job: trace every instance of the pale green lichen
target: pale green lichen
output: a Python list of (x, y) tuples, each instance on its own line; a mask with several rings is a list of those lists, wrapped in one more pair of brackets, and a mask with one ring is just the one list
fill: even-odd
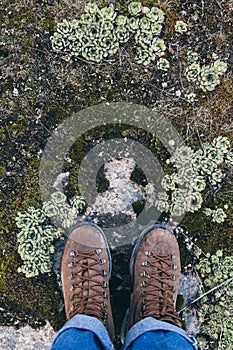
[(226, 156), (226, 160), (225, 158), (226, 163), (232, 166), (233, 166), (233, 153), (228, 153)]
[(206, 216), (211, 217), (213, 222), (220, 223), (224, 222), (227, 216), (223, 209), (222, 208), (218, 208), (214, 210), (210, 208), (205, 208), (205, 212)]
[(214, 90), (216, 86), (220, 84), (219, 76), (215, 69), (213, 67), (207, 66), (203, 66), (199, 74), (197, 79), (197, 83), (204, 92), (208, 91), (212, 91)]
[[(175, 217), (184, 215), (187, 211), (192, 213), (201, 209), (203, 202), (203, 191), (205, 191), (207, 184), (216, 187), (221, 183), (225, 173), (219, 168), (223, 163), (227, 163), (227, 155), (232, 154), (230, 150), (230, 142), (228, 138), (220, 136), (214, 139), (212, 143), (204, 143), (200, 149), (194, 151), (191, 147), (183, 145), (177, 148), (173, 155), (166, 161), (167, 165), (171, 164), (173, 168), (173, 173), (164, 175), (161, 182), (161, 186), (166, 191), (163, 195), (160, 191), (155, 204), (158, 210), (168, 213)], [(213, 221), (218, 223), (223, 222), (226, 216), (222, 209), (218, 209), (209, 215), (213, 214)], [(165, 195), (169, 193), (169, 198)], [(174, 166), (176, 170), (174, 172)]]
[(151, 49), (149, 49), (137, 48), (137, 53), (136, 57), (137, 61), (139, 64), (148, 65), (151, 61), (155, 59), (155, 55), (153, 53)]
[(230, 140), (226, 137), (220, 136), (216, 138), (215, 138), (213, 142), (213, 146), (217, 148), (219, 150), (224, 153), (228, 153), (228, 155), (229, 155), (228, 151), (230, 146)]
[(206, 186), (206, 182), (204, 177), (199, 175), (198, 175), (193, 179), (192, 180), (192, 184), (191, 184), (193, 189), (198, 192), (202, 192), (205, 188)]
[(25, 213), (20, 213), (19, 211), (18, 215), (15, 220), (16, 220), (17, 227), (22, 229), (27, 228), (34, 227), (32, 226), (37, 225), (43, 223), (45, 219), (45, 215), (43, 211), (39, 209), (35, 209), (34, 207), (29, 207)]
[[(19, 272), (23, 272), (27, 278), (36, 276), (40, 273), (46, 273), (51, 271), (52, 263), (51, 259), (54, 252), (54, 241), (64, 235), (63, 230), (75, 224), (77, 217), (86, 204), (83, 198), (79, 196), (73, 197), (69, 204), (64, 193), (58, 191), (51, 194), (51, 200), (44, 203), (42, 210), (29, 207), (28, 210), (23, 213), (19, 212), (16, 218), (16, 224), (20, 231), (17, 235), (18, 247), (18, 252), (24, 264), (18, 269)], [(54, 226), (47, 224), (46, 217), (55, 219), (58, 227), (60, 223), (61, 228), (56, 229)]]
[(205, 92), (212, 91), (214, 90), (216, 86), (220, 84), (220, 76), (224, 74), (226, 72), (227, 68), (227, 63), (223, 62), (219, 60), (215, 61), (213, 65), (209, 65), (201, 67), (199, 63), (195, 62), (197, 61), (197, 57), (193, 55), (190, 54), (186, 57), (188, 58), (188, 62), (192, 62), (192, 63), (185, 71), (185, 75), (188, 81), (191, 82), (195, 83), (201, 90)]
[(221, 183), (223, 176), (223, 174), (221, 170), (220, 169), (216, 169), (216, 170), (212, 172), (211, 176), (209, 178), (210, 183), (213, 185), (218, 185), (216, 184)]
[(85, 202), (83, 198), (79, 196), (75, 197), (72, 199), (70, 205), (67, 201), (66, 197), (63, 193), (59, 192), (54, 192), (51, 196), (51, 200), (43, 203), (43, 210), (46, 216), (50, 217), (51, 218), (55, 217), (61, 225), (62, 228), (66, 229), (73, 225), (76, 222), (77, 216), (81, 210), (85, 207)]
[(134, 16), (138, 16), (141, 12), (142, 8), (142, 4), (139, 2), (131, 2), (128, 7), (129, 13)]
[[(165, 13), (159, 8), (155, 6), (143, 6), (141, 2), (134, 2), (128, 4), (128, 14), (119, 14), (117, 9), (112, 6), (100, 8), (96, 3), (90, 3), (85, 6), (85, 13), (81, 14), (80, 18), (69, 21), (65, 19), (60, 23), (57, 24), (57, 30), (51, 38), (53, 49), (66, 55), (68, 59), (81, 57), (88, 61), (99, 62), (116, 54), (122, 45), (133, 41), (134, 50), (130, 50), (134, 56), (135, 62), (146, 66), (156, 61), (155, 67), (160, 70), (167, 71), (170, 67), (170, 63), (167, 58), (163, 58), (169, 45), (160, 37), (165, 21)], [(187, 59), (188, 65), (185, 69), (184, 74), (189, 83), (200, 89), (205, 93), (213, 91), (220, 82), (220, 77), (227, 71), (227, 63), (220, 60), (217, 55), (212, 55), (214, 61), (207, 65), (201, 64), (199, 54), (188, 48), (187, 53)], [(175, 22), (175, 31), (180, 34), (185, 33), (188, 28), (188, 24), (181, 20)], [(191, 89), (184, 95), (188, 103), (194, 103), (196, 99), (196, 95)], [(181, 96), (179, 89), (177, 96)]]
[(227, 63), (223, 62), (219, 60), (218, 60), (214, 62), (214, 69), (217, 74), (222, 75), (226, 72), (227, 68)]
[(169, 175), (165, 175), (162, 180), (161, 184), (162, 186), (166, 191), (173, 190), (175, 189), (175, 182), (173, 177)]
[(169, 61), (163, 58), (160, 58), (157, 62), (157, 68), (161, 70), (167, 71), (168, 70), (170, 66)]
[(105, 21), (113, 21), (115, 19), (116, 15), (116, 13), (112, 7), (105, 7), (101, 9), (99, 9), (98, 13), (101, 19)]
[(118, 26), (116, 29), (115, 33), (117, 40), (118, 38), (119, 43), (126, 43), (129, 39), (130, 34), (129, 33), (124, 26)]
[(193, 63), (194, 63), (198, 60), (199, 56), (197, 52), (189, 51), (187, 53), (187, 59), (188, 63), (192, 64)]
[(159, 38), (155, 38), (152, 40), (151, 47), (152, 51), (154, 52), (156, 56), (160, 57), (164, 55), (165, 54), (166, 46), (164, 40)]
[(85, 8), (85, 12), (92, 14), (92, 15), (97, 13), (98, 11), (98, 7), (96, 3), (90, 3), (86, 4)]
[(175, 31), (181, 34), (187, 32), (187, 28), (188, 26), (185, 22), (181, 21), (177, 21), (175, 25)]
[(157, 7), (152, 7), (150, 11), (146, 14), (149, 19), (153, 22), (160, 23), (160, 24), (164, 23), (165, 15), (163, 11)]
[(129, 31), (134, 33), (135, 32), (139, 29), (139, 20), (137, 18), (131, 17), (133, 18), (127, 18), (127, 24), (126, 28), (127, 27)]
[[(17, 271), (25, 273), (27, 278), (31, 277), (36, 276), (41, 272), (49, 272), (51, 268), (51, 254), (53, 245), (53, 241), (61, 236), (61, 232), (50, 225), (46, 225), (45, 220), (46, 219), (45, 214), (42, 210), (31, 207), (24, 213), (19, 212), (16, 218), (16, 222), (17, 226), (21, 229), (17, 236), (17, 239), (19, 244), (18, 248), (18, 252), (20, 256), (23, 261), (23, 265)], [(38, 221), (38, 215), (40, 218)]]
[(197, 63), (195, 62), (191, 64), (186, 70), (185, 75), (188, 81), (192, 82), (196, 81), (198, 76), (200, 72), (200, 65)]
[[(128, 42), (132, 36), (138, 46), (137, 54), (135, 58), (137, 63), (146, 65), (153, 61), (158, 57), (163, 56), (166, 49), (164, 41), (157, 36), (161, 33), (164, 17), (164, 12), (160, 9), (156, 7), (143, 7), (140, 2), (133, 2), (128, 5), (129, 16), (118, 15), (113, 7), (105, 7), (101, 9), (95, 3), (89, 4), (85, 7), (85, 13), (81, 15), (79, 19), (69, 21), (65, 19), (57, 25), (57, 30), (51, 38), (52, 46), (55, 51), (62, 52), (71, 57), (76, 57), (81, 56), (89, 61), (99, 62), (103, 59), (114, 55), (118, 50), (120, 45)], [(159, 69), (167, 70), (170, 65), (164, 62), (157, 65)]]
[(116, 20), (116, 24), (119, 26), (125, 26), (127, 22), (127, 18), (128, 19), (126, 16), (120, 15), (119, 15)]
[(185, 97), (188, 103), (192, 104), (193, 103), (196, 101), (196, 95), (197, 97), (196, 93), (188, 93), (190, 94), (186, 94)]
[(212, 214), (213, 220), (215, 222), (220, 223), (224, 222), (226, 217), (227, 217), (226, 213), (224, 212), (222, 208), (217, 208), (219, 209), (214, 210)]
[[(211, 341), (212, 347), (221, 350), (231, 350), (233, 341), (233, 257), (231, 256), (223, 257), (223, 250), (219, 250), (214, 254), (207, 253), (205, 257), (200, 256), (198, 252), (199, 261), (195, 268), (202, 278), (202, 283), (204, 287), (204, 291), (207, 292), (212, 289), (215, 288), (211, 293), (201, 298), (200, 310), (198, 312), (198, 316), (201, 323), (200, 332), (201, 336), (196, 338), (200, 346), (202, 346), (207, 346)], [(206, 347), (207, 350), (210, 347)], [(204, 347), (200, 349), (205, 349)]]

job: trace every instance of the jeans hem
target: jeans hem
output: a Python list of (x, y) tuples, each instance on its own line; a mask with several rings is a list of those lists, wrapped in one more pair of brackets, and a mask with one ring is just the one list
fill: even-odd
[(188, 335), (188, 333), (181, 328), (171, 324), (163, 321), (157, 320), (151, 317), (148, 317), (136, 323), (128, 332), (126, 336), (124, 344), (122, 350), (127, 350), (128, 347), (139, 337), (143, 334), (150, 331), (162, 330), (163, 331), (170, 331), (175, 332), (182, 336), (186, 339), (186, 341), (192, 345), (194, 350), (198, 350), (196, 339), (192, 336)]
[(91, 316), (80, 314), (78, 314), (73, 317), (65, 323), (65, 324), (59, 331), (56, 335), (53, 341), (52, 346), (54, 346), (59, 336), (68, 329), (71, 328), (75, 328), (81, 330), (88, 330), (93, 332), (97, 337), (104, 348), (106, 350), (114, 350), (114, 347), (107, 331), (107, 330), (103, 324), (96, 318)]

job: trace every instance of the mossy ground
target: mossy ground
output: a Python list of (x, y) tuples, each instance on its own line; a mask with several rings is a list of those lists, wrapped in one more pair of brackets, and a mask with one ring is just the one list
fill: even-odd
[[(57, 330), (64, 321), (64, 313), (60, 312), (62, 297), (54, 275), (27, 279), (21, 274), (17, 274), (17, 267), (21, 264), (17, 249), (16, 235), (18, 231), (14, 219), (17, 212), (31, 205), (39, 207), (41, 202), (38, 183), (38, 172), (40, 159), (47, 140), (58, 124), (75, 112), (99, 103), (121, 101), (140, 104), (153, 108), (169, 118), (189, 144), (196, 148), (204, 141), (211, 141), (214, 136), (221, 135), (232, 137), (231, 103), (233, 99), (231, 64), (228, 59), (229, 69), (215, 91), (206, 94), (198, 89), (196, 103), (190, 106), (185, 99), (185, 93), (192, 88), (184, 78), (185, 60), (187, 51), (194, 48), (199, 54), (204, 64), (211, 62), (213, 51), (223, 60), (229, 58), (229, 47), (232, 40), (231, 36), (229, 2), (225, 0), (200, 2), (196, 1), (159, 1), (158, 3), (166, 14), (166, 25), (164, 29), (164, 37), (169, 45), (169, 50), (166, 55), (170, 62), (171, 68), (168, 73), (156, 70), (153, 63), (146, 67), (134, 64), (132, 43), (127, 44), (113, 57), (98, 64), (93, 64), (80, 59), (68, 61), (65, 55), (52, 52), (50, 37), (54, 32), (56, 24), (64, 18), (70, 19), (78, 18), (84, 7), (85, 1), (25, 1), (21, 3), (6, 0), (0, 13), (1, 25), (0, 43), (1, 71), (0, 102), (1, 110), (0, 123), (1, 153), (1, 165), (0, 169), (2, 190), (0, 236), (1, 248), (0, 281), (1, 305), (4, 310), (1, 317), (1, 324), (23, 324), (28, 323), (34, 326), (41, 325), (47, 318)], [(191, 235), (197, 238), (197, 243), (206, 251), (213, 251), (218, 247), (224, 248), (225, 253), (232, 254), (233, 227), (231, 180), (229, 173), (217, 193), (210, 188), (207, 194), (210, 206), (218, 203), (229, 204), (228, 217), (225, 223), (221, 225), (209, 223), (202, 211), (186, 216), (183, 223)], [(63, 168), (70, 170), (74, 185), (77, 171), (76, 165), (82, 158), (93, 140), (123, 132), (114, 129), (106, 131), (100, 128), (79, 139), (71, 151), (74, 161)], [(128, 300), (130, 284), (126, 271), (123, 275), (124, 280), (119, 282), (116, 273), (112, 283), (114, 308), (124, 300)], [(155, 151), (154, 142), (142, 132), (128, 128), (127, 134)], [(181, 19), (190, 24), (188, 33), (179, 36), (173, 31), (176, 19)], [(123, 255), (123, 270), (127, 264), (131, 247), (114, 254), (117, 260)], [(125, 11), (128, 1), (111, 1), (121, 12)], [(122, 314), (116, 311), (115, 316), (118, 321), (122, 319)], [(99, 5), (111, 3), (108, 1), (98, 1)], [(156, 3), (144, 0), (144, 5)], [(162, 88), (162, 82), (167, 82), (167, 88)], [(180, 91), (181, 96), (177, 96), (176, 91)], [(120, 282), (121, 288), (117, 290)]]

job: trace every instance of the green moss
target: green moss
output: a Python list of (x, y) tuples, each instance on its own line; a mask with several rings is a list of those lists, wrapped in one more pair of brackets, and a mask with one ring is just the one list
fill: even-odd
[(55, 25), (55, 20), (56, 19), (47, 17), (45, 18), (41, 18), (38, 22), (39, 27), (46, 29), (53, 30)]
[[(0, 287), (1, 293), (5, 293), (7, 290), (7, 271), (9, 270), (9, 266), (14, 258), (15, 257), (11, 255), (11, 256), (7, 258), (7, 257), (3, 255), (2, 250), (0, 253), (0, 260), (1, 258), (0, 267)], [(4, 246), (4, 244), (2, 247), (3, 250)]]
[(20, 123), (14, 123), (8, 126), (8, 130), (10, 134), (14, 137), (16, 137), (20, 135), (21, 135), (26, 132), (27, 128), (27, 127), (26, 123), (22, 122), (22, 123), (18, 124)]
[(0, 176), (4, 174), (6, 172), (6, 168), (1, 166), (0, 169)]

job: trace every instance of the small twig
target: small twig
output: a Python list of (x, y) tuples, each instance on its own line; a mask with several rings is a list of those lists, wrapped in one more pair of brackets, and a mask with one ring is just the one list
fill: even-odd
[(195, 266), (193, 268), (196, 275), (198, 279), (200, 285), (200, 289), (201, 287), (203, 291), (205, 290), (204, 287), (203, 283), (199, 275), (199, 274), (196, 269)]
[(9, 140), (13, 143), (10, 133), (6, 124), (7, 123), (3, 123), (5, 124), (5, 129), (6, 129)]
[(193, 304), (195, 303), (207, 295), (211, 293), (215, 290), (232, 281), (233, 280), (233, 276), (232, 278), (230, 278), (216, 286), (211, 289), (194, 300), (190, 303), (190, 305), (185, 307), (179, 311), (179, 313), (183, 311), (189, 307)]
[(41, 120), (39, 120), (39, 122), (44, 129), (51, 135), (52, 134), (50, 130), (43, 124)]
[(215, 1), (221, 10), (222, 10), (222, 6), (220, 2), (217, 0), (215, 0)]
[(204, 9), (205, 5), (204, 0), (201, 1), (202, 7), (202, 18), (204, 15)]
[(122, 65), (121, 52), (120, 47), (118, 51), (119, 55), (118, 54), (119, 58), (119, 63), (121, 67)]
[[(221, 327), (221, 333), (219, 339), (218, 346), (218, 350), (222, 349), (221, 348), (221, 344), (223, 332), (223, 330)], [(221, 323), (222, 323), (222, 322), (221, 321)]]
[(195, 122), (195, 127), (198, 138), (201, 146), (202, 146), (202, 142), (199, 132), (198, 127)]

